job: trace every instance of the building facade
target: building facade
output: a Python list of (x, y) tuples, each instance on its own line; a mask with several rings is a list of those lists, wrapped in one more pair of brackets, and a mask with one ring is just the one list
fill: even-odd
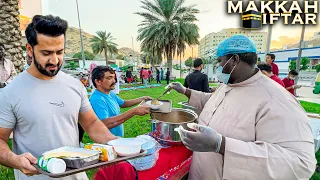
[(200, 43), (198, 47), (198, 56), (204, 58), (213, 55), (213, 53), (220, 42), (221, 42), (225, 39), (235, 35), (240, 34), (244, 35), (252, 39), (256, 44), (258, 52), (264, 52), (266, 49), (267, 36), (267, 32), (251, 31), (238, 28), (231, 28), (227, 29), (224, 29), (218, 32), (214, 32), (207, 35), (202, 39), (201, 38)]
[[(293, 49), (275, 51), (269, 53), (275, 54), (276, 58), (275, 59), (275, 63), (278, 65), (280, 74), (284, 75), (288, 73), (289, 71), (289, 64), (291, 60), (297, 60), (299, 48), (295, 48)], [(301, 58), (306, 57), (309, 59), (310, 59), (310, 65), (314, 66), (318, 64), (320, 61), (320, 46), (316, 47), (306, 48), (302, 48), (302, 53)], [(265, 62), (265, 58), (266, 54), (264, 53), (258, 53), (258, 57), (260, 58), (262, 62)]]

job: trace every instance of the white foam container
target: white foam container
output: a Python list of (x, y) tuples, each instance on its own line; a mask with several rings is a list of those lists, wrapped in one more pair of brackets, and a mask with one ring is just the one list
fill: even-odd
[(114, 149), (119, 156), (127, 156), (136, 155), (140, 153), (141, 151), (141, 147), (146, 141), (147, 140), (136, 138), (118, 138), (120, 139), (113, 140), (108, 142), (109, 145), (113, 146)]

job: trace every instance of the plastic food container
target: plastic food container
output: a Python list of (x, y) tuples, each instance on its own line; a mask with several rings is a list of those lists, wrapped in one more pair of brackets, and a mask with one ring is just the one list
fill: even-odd
[(117, 156), (116, 152), (115, 152), (113, 147), (108, 145), (99, 144), (93, 143), (84, 145), (84, 146), (85, 149), (101, 151), (101, 152), (99, 160), (104, 161), (109, 161), (114, 160)]
[(139, 154), (141, 151), (141, 146), (147, 141), (143, 139), (133, 138), (120, 138), (108, 142), (109, 145), (113, 146), (116, 152), (119, 156), (129, 156)]
[(156, 163), (158, 159), (159, 155), (159, 151), (161, 147), (161, 145), (153, 138), (147, 135), (141, 135), (136, 138), (139, 138), (147, 140), (147, 142), (142, 145), (142, 149), (146, 151), (147, 156), (143, 157), (141, 157), (129, 160), (128, 161), (131, 165), (135, 167), (136, 170), (140, 171), (147, 170), (153, 167)]
[[(92, 150), (88, 150), (83, 148), (77, 148), (66, 146), (64, 147), (63, 147), (46, 152), (42, 155), (45, 157), (49, 157), (60, 158), (64, 160), (66, 164), (66, 167), (71, 168), (80, 168), (88, 166), (97, 163), (99, 160), (99, 156), (100, 158), (101, 151)], [(69, 157), (73, 152), (76, 155), (72, 157)], [(68, 154), (68, 156), (66, 156), (63, 154)]]

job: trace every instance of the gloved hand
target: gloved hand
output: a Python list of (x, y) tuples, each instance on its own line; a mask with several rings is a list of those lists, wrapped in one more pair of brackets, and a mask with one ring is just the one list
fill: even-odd
[(178, 92), (178, 93), (185, 94), (186, 90), (186, 88), (179, 82), (173, 82), (169, 84), (170, 87)]
[(218, 133), (214, 130), (212, 128), (196, 124), (197, 123), (188, 123), (187, 126), (191, 129), (197, 130), (194, 132), (186, 130), (181, 126), (179, 128), (175, 128), (175, 132), (176, 130), (180, 135), (180, 137), (184, 145), (189, 149), (193, 151), (202, 152), (214, 152), (218, 153), (220, 150), (222, 139), (222, 135)]

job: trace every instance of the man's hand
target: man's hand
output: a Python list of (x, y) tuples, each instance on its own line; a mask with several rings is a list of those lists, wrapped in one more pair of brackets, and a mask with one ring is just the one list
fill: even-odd
[(180, 127), (175, 129), (180, 135), (182, 141), (185, 146), (189, 149), (193, 151), (202, 152), (214, 152), (218, 153), (220, 149), (222, 140), (222, 135), (218, 133), (214, 130), (212, 128), (196, 124), (197, 123), (188, 123), (187, 126), (191, 129), (195, 130), (196, 132), (185, 130), (181, 125)]
[(12, 161), (13, 164), (16, 164), (17, 168), (18, 169), (23, 173), (28, 176), (32, 176), (38, 174), (39, 174), (38, 170), (32, 165), (37, 164), (37, 158), (35, 158), (32, 154), (28, 153), (24, 153), (24, 154), (14, 156), (11, 161)]
[(152, 98), (148, 96), (144, 96), (140, 98), (142, 103), (142, 101), (152, 100)]
[(294, 89), (297, 89), (301, 88), (301, 85), (294, 85)]
[(134, 108), (133, 109), (135, 115), (143, 116), (147, 114), (150, 114), (150, 107), (145, 105), (141, 105), (143, 106), (138, 106)]
[(185, 88), (180, 82), (173, 82), (169, 84), (170, 87), (178, 92), (178, 93), (185, 94), (186, 90), (186, 86)]

